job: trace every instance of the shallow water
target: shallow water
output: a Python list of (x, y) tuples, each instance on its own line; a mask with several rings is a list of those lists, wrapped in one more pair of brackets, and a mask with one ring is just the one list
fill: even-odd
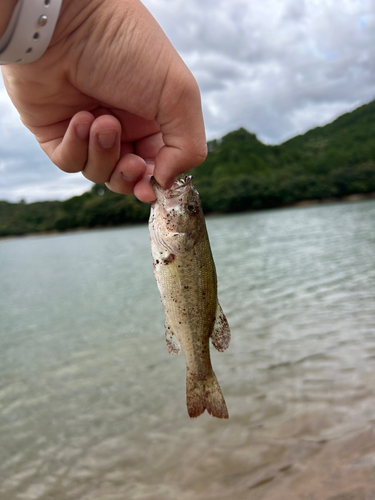
[(163, 327), (163, 313), (152, 270), (147, 226), (53, 236), (0, 241), (0, 499), (77, 500), (169, 499), (364, 500), (375, 499), (375, 231), (375, 201), (290, 209), (208, 218), (208, 228), (218, 273), (220, 300), (232, 328), (232, 343), (225, 353), (212, 352), (213, 365), (229, 408), (230, 421), (219, 421), (206, 414), (190, 421), (185, 407), (185, 369), (183, 356), (169, 356), (166, 351)]

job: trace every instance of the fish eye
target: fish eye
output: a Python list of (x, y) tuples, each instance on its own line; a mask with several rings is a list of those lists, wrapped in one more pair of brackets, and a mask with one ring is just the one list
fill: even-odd
[(194, 211), (194, 207), (195, 208), (193, 204), (188, 204), (187, 207), (189, 211)]

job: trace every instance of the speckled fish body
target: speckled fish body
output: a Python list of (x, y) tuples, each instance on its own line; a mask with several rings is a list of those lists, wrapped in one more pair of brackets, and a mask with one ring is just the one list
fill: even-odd
[(217, 350), (223, 351), (228, 347), (230, 339), (229, 325), (218, 301), (216, 272), (198, 193), (193, 186), (191, 176), (178, 180), (169, 190), (163, 190), (152, 177), (151, 181), (157, 198), (152, 205), (149, 225), (154, 271), (165, 313), (165, 324), (167, 349), (170, 354), (179, 354), (182, 348), (185, 355), (187, 372), (186, 385), (187, 408), (190, 417), (197, 417), (207, 409), (211, 415), (220, 418), (229, 418), (225, 401), (211, 365), (209, 346), (209, 338)]

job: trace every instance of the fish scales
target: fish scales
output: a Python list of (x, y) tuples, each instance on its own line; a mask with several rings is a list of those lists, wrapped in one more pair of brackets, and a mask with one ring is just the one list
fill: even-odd
[(153, 178), (152, 183), (157, 199), (152, 205), (149, 225), (154, 271), (165, 313), (165, 322), (167, 349), (170, 354), (179, 354), (182, 347), (185, 355), (187, 371), (186, 383), (188, 412), (191, 417), (197, 417), (207, 409), (210, 414), (219, 418), (228, 418), (228, 413), (222, 393), (211, 365), (209, 349), (209, 338), (220, 352), (228, 347), (230, 339), (230, 330), (225, 316), (218, 302), (216, 272), (198, 192), (193, 188), (191, 177), (186, 177), (174, 184), (170, 190), (163, 190)]

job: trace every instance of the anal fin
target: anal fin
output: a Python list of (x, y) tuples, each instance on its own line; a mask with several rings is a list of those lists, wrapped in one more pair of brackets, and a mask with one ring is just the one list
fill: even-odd
[(214, 327), (211, 335), (211, 339), (212, 343), (216, 349), (220, 352), (222, 352), (228, 348), (230, 342), (231, 336), (229, 325), (226, 317), (218, 301), (217, 305), (216, 316)]
[(181, 346), (179, 342), (173, 333), (170, 327), (166, 322), (165, 325), (165, 333), (167, 348), (168, 353), (172, 355), (176, 354), (180, 354), (181, 350)]

